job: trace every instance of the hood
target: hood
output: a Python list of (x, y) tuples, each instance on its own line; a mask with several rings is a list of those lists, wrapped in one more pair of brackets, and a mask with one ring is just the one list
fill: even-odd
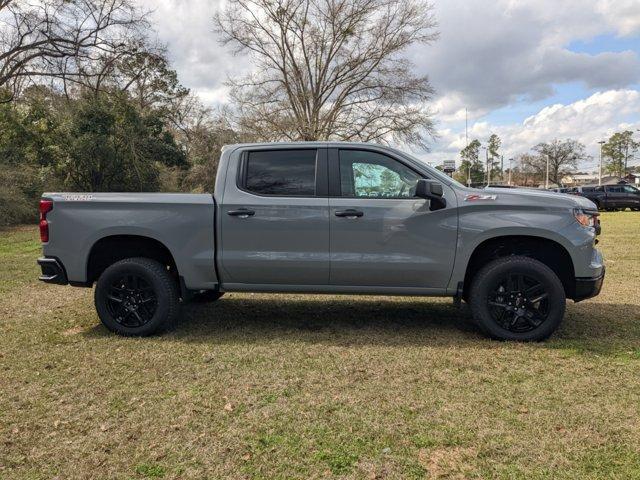
[(518, 204), (528, 203), (535, 204), (543, 204), (547, 206), (570, 207), (576, 207), (586, 209), (597, 210), (596, 204), (584, 197), (577, 195), (561, 193), (544, 190), (521, 188), (488, 188), (474, 191), (480, 193), (489, 193), (493, 195), (497, 195), (497, 200), (501, 203), (512, 201)]

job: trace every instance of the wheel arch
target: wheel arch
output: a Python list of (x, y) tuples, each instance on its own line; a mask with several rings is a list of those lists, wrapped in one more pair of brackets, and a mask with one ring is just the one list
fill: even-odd
[(126, 258), (137, 257), (149, 258), (157, 261), (166, 267), (175, 279), (179, 283), (179, 274), (177, 265), (173, 255), (164, 243), (154, 238), (142, 235), (122, 234), (115, 234), (103, 237), (94, 242), (89, 252), (86, 264), (86, 280), (89, 285), (97, 280), (104, 270), (113, 264)]
[(467, 298), (474, 277), (483, 266), (493, 260), (513, 255), (527, 256), (539, 261), (549, 267), (559, 278), (564, 288), (566, 297), (573, 298), (575, 293), (575, 271), (572, 258), (568, 250), (558, 241), (544, 237), (525, 235), (500, 235), (485, 239), (474, 247), (466, 265), (463, 284), (463, 298)]

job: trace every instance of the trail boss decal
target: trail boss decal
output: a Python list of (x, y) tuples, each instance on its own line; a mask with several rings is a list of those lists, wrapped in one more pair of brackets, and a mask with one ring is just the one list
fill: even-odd
[(67, 194), (62, 196), (65, 201), (88, 201), (93, 200), (93, 195), (85, 194), (73, 194), (69, 195)]

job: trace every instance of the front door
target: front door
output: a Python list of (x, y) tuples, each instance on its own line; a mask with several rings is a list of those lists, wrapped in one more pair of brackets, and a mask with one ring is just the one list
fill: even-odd
[(626, 195), (623, 186), (606, 186), (605, 189), (609, 203), (610, 207), (618, 208), (622, 208), (626, 206)]
[(626, 200), (625, 207), (636, 208), (640, 208), (640, 190), (630, 185), (624, 185), (623, 187), (625, 194)]
[(329, 234), (326, 149), (281, 149), (246, 150), (241, 157), (231, 162), (227, 176), (222, 203), (219, 209), (221, 232), (221, 264), (227, 284), (241, 284), (298, 285), (327, 285), (329, 281)]
[[(444, 289), (449, 281), (455, 257), (457, 234), (455, 195), (449, 187), (444, 186), (448, 206), (442, 210), (430, 211), (430, 201), (414, 196), (416, 182), (422, 175), (400, 160), (372, 150), (346, 149), (331, 152), (331, 186), (332, 196), (329, 200), (330, 211), (331, 267), (330, 282), (334, 285), (429, 288)], [(339, 183), (338, 188), (334, 188), (333, 183)]]

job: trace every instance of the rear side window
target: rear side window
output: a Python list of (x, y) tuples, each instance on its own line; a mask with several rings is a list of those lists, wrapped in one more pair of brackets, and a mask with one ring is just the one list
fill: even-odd
[(264, 195), (287, 196), (314, 196), (316, 181), (316, 164), (317, 150), (305, 149), (303, 150), (276, 150), (249, 152), (246, 160), (243, 185), (245, 189), (253, 193)]

